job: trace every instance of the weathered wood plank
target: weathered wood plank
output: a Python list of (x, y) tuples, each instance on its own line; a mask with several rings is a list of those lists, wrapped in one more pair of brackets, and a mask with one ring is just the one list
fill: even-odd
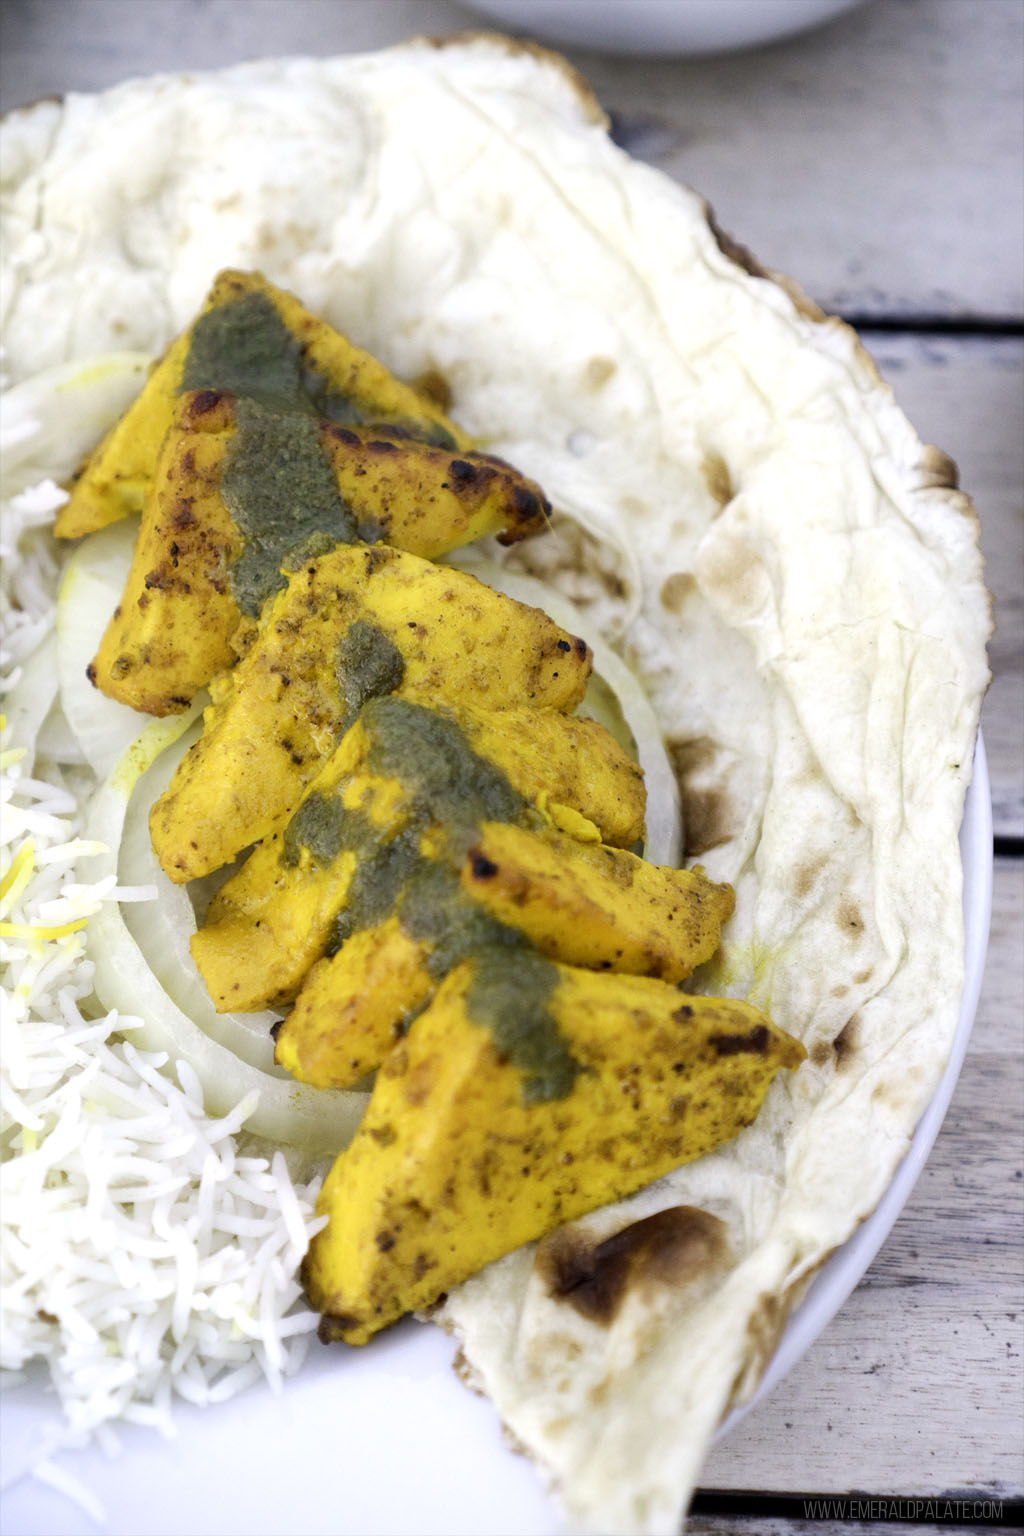
[[(590, 78), (631, 150), (699, 189), (713, 203), (724, 226), (771, 264), (791, 273), (827, 308), (861, 315), (1018, 316), (1024, 311), (1020, 249), (1024, 224), (1020, 173), (1021, 9), (1016, 0), (877, 0), (813, 32), (755, 52), (695, 60), (627, 60), (578, 51), (570, 55)], [(99, 89), (131, 74), (219, 65), (257, 55), (346, 52), (389, 45), (415, 33), (446, 33), (481, 24), (477, 14), (448, 0), (292, 0), (285, 6), (239, 0), (89, 0), (21, 0), (6, 6), (0, 96), (8, 108), (63, 89)]]
[[(998, 1525), (1000, 1504), (998, 1500), (972, 1499), (966, 1501), (966, 1508), (961, 1526), (951, 1523), (944, 1513), (949, 1506), (948, 1500), (940, 1505), (944, 1523), (924, 1523), (916, 1518), (909, 1524), (906, 1517), (898, 1517), (898, 1522), (888, 1520), (851, 1524), (852, 1516), (839, 1515), (835, 1520), (815, 1515), (789, 1517), (728, 1515), (722, 1516), (696, 1515), (686, 1523), (686, 1536), (851, 1536), (851, 1531), (859, 1531), (868, 1536), (924, 1536), (946, 1536), (968, 1522), (972, 1528)], [(810, 1510), (823, 1502), (809, 1497), (806, 1502)]]
[(251, 58), (301, 54), (320, 56), (378, 49), (422, 33), (454, 33), (474, 23), (463, 6), (444, 0), (292, 0), (283, 5), (250, 0), (145, 0), (144, 5), (125, 0), (90, 0), (86, 7), (77, 0), (19, 0), (4, 5), (4, 47), (0, 61), (0, 96), (5, 111), (57, 92), (102, 90), (130, 76), (183, 69), (216, 68)]
[(790, 273), (827, 309), (857, 315), (1011, 316), (1022, 313), (1020, 99), (1022, 10), (1013, 0), (891, 0), (846, 13), (824, 28), (755, 52), (689, 61), (626, 61), (574, 55), (607, 106), (617, 114), (627, 147), (695, 187), (712, 202), (722, 224), (767, 263)]
[(704, 1489), (779, 1491), (811, 1488), (823, 1493), (936, 1494), (958, 1490), (1018, 1499), (1024, 1491), (1024, 1406), (1019, 1389), (1024, 1338), (1024, 1179), (1021, 1168), (1021, 1107), (1024, 1095), (1020, 1012), (1024, 886), (1018, 861), (999, 860), (996, 871), (993, 943), (1001, 962), (987, 973), (972, 1044), (945, 1125), (909, 1203), (864, 1281), (802, 1362), (713, 1452), (701, 1478)]

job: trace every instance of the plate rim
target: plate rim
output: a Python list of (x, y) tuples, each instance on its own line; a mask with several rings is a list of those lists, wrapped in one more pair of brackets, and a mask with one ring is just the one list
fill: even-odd
[[(876, 1209), (822, 1265), (786, 1326), (776, 1350), (750, 1399), (728, 1413), (712, 1442), (718, 1444), (764, 1399), (811, 1347), (853, 1291), (888, 1236), (915, 1185), (941, 1127), (967, 1051), (981, 987), (991, 911), (993, 864), (991, 793), (984, 746), (979, 734), (960, 832), (963, 878), (965, 982), (949, 1061), (911, 1139), (910, 1146)], [(175, 1441), (132, 1424), (114, 1426), (123, 1448), (117, 1463), (120, 1490), (156, 1476), (179, 1486), (171, 1499), (200, 1494), (191, 1475), (183, 1476), (190, 1447), (201, 1446), (205, 1452), (244, 1442), (260, 1424), (283, 1448), (293, 1442), (317, 1460), (316, 1447), (320, 1443), (324, 1461), (339, 1457), (331, 1418), (339, 1397), (359, 1384), (343, 1374), (324, 1356), (308, 1360), (280, 1397), (258, 1384), (213, 1417), (185, 1402), (177, 1404)], [(455, 1342), (439, 1328), (405, 1319), (375, 1353), (370, 1391), (372, 1403), (387, 1395), (389, 1421), (399, 1420), (432, 1377), (454, 1403), (459, 1462), (464, 1472), (459, 1495), (469, 1509), (492, 1509), (495, 1486), (488, 1472), (494, 1453), (505, 1448), (493, 1404), (465, 1390), (452, 1369)], [(9, 1472), (5, 1496), (10, 1533), (86, 1532), (98, 1529), (69, 1488)], [(556, 1525), (553, 1507), (532, 1463), (510, 1456), (498, 1484), (502, 1520), (515, 1510), (522, 1530), (550, 1535)], [(35, 1446), (54, 1398), (37, 1370), (29, 1369), (23, 1388), (10, 1383), (3, 1406), (4, 1437), (17, 1462), (18, 1396), (28, 1411), (22, 1429)], [(54, 1447), (72, 1484), (92, 1489), (92, 1477), (108, 1457), (95, 1445)], [(124, 1525), (117, 1503), (104, 1508), (109, 1536), (139, 1527)], [(428, 1498), (417, 1500), (427, 1534), (439, 1532)], [(230, 1536), (253, 1527), (219, 1519), (210, 1528)], [(355, 1529), (340, 1510), (329, 1526), (331, 1534)], [(157, 1536), (167, 1530), (155, 1505), (147, 1531)], [(377, 1533), (411, 1529), (406, 1524), (374, 1524)], [(59, 1527), (53, 1525), (55, 1495), (64, 1511)]]

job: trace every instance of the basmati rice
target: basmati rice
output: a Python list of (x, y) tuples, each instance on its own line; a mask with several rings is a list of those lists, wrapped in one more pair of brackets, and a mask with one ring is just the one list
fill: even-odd
[[(47, 529), (65, 494), (52, 481), (40, 480), (3, 504), (0, 638), (9, 721), (0, 752), (0, 957), (4, 973), (0, 1005), (0, 1364), (11, 1382), (31, 1360), (46, 1361), (64, 1413), (39, 1444), (34, 1473), (99, 1519), (95, 1499), (51, 1459), (54, 1449), (92, 1438), (110, 1444), (109, 1424), (121, 1418), (172, 1433), (172, 1396), (199, 1404), (220, 1403), (262, 1378), (275, 1387), (301, 1364), (317, 1319), (303, 1304), (296, 1272), (319, 1221), (313, 1214), (319, 1180), (294, 1182), (285, 1157), (244, 1132), (252, 1098), (219, 1119), (205, 1114), (200, 1085), (188, 1063), (134, 1049), (129, 1038), (138, 1020), (102, 1011), (93, 995), (88, 922), (104, 903), (154, 899), (154, 887), (118, 887), (112, 877), (91, 883), (80, 878), (79, 863), (100, 850), (81, 836), (84, 806), (94, 782), (58, 712), (46, 647), (52, 647), (60, 557)], [(45, 714), (47, 742), (70, 742), (64, 761), (36, 751)]]

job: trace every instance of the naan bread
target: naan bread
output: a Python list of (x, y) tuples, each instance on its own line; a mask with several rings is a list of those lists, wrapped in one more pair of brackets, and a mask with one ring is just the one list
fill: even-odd
[[(557, 1240), (498, 1262), (449, 1297), (439, 1319), (459, 1335), (469, 1372), (551, 1483), (571, 1524), (590, 1531), (674, 1531), (716, 1424), (754, 1385), (807, 1278), (877, 1204), (937, 1083), (950, 1048), (963, 978), (959, 825), (985, 683), (989, 613), (972, 510), (946, 457), (920, 443), (851, 331), (766, 274), (715, 230), (700, 199), (616, 150), (591, 95), (557, 58), (482, 36), (441, 47), (424, 41), (373, 57), (263, 62), (212, 74), (157, 79), (19, 112), (8, 124), (4, 291), (8, 370), (16, 380), (48, 364), (109, 348), (158, 349), (191, 318), (218, 268), (258, 267), (408, 378), (440, 373), (461, 426), (542, 484), (558, 510), (558, 536), (506, 557), (563, 588), (594, 615), (643, 680), (661, 718), (686, 795), (689, 853), (738, 892), (727, 944), (698, 983), (753, 1000), (808, 1045), (809, 1062), (775, 1082), (759, 1121), (733, 1142)], [(687, 1209), (604, 1285), (560, 1295), (567, 1262), (606, 1236), (669, 1206)]]

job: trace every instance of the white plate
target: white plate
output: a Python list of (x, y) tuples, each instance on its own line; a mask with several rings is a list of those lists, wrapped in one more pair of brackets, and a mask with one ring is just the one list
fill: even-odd
[[(316, 1344), (301, 1374), (279, 1398), (259, 1387), (223, 1407), (204, 1412), (182, 1403), (176, 1411), (177, 1436), (172, 1442), (131, 1425), (118, 1431), (123, 1451), (113, 1460), (94, 1448), (62, 1454), (59, 1467), (82, 1483), (105, 1510), (107, 1536), (255, 1536), (272, 1531), (278, 1536), (508, 1536), (551, 1536), (557, 1519), (526, 1459), (509, 1453), (490, 1405), (464, 1388), (451, 1370), (454, 1345), (439, 1329), (408, 1320), (364, 1350), (321, 1349)], [(791, 1320), (753, 1401), (769, 1391), (807, 1350), (856, 1285), (893, 1226), (923, 1166), (943, 1120), (965, 1055), (981, 984), (991, 908), (992, 836), (990, 791), (984, 748), (979, 738), (961, 833), (966, 937), (966, 980), (951, 1060), (888, 1191), (875, 1212), (827, 1262)], [(4, 1396), (2, 1420), (5, 1536), (92, 1536), (98, 1526), (63, 1495), (29, 1478), (12, 1482), (37, 1456), (46, 1424), (56, 1413), (56, 1401), (40, 1377)], [(730, 1414), (719, 1434), (726, 1434), (746, 1409)]]

